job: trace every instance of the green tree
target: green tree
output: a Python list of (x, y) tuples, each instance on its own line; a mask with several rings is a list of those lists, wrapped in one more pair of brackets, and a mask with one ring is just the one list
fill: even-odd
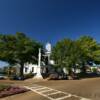
[(95, 62), (96, 63), (100, 63), (100, 46), (96, 41), (96, 40), (89, 36), (83, 36), (81, 37), (77, 40), (77, 44), (81, 46), (79, 47), (83, 50), (81, 51), (83, 54), (81, 58), (82, 67), (82, 71), (85, 73), (86, 72), (85, 68), (86, 70), (85, 65), (86, 63), (87, 65), (90, 61), (94, 63)]
[[(97, 43), (96, 40), (95, 41), (92, 37), (88, 36), (82, 36), (82, 37), (75, 41), (73, 41), (69, 39), (64, 39), (58, 42), (57, 43), (54, 47), (52, 53), (52, 58), (54, 59), (56, 66), (62, 67), (66, 67), (66, 68), (69, 72), (70, 73), (73, 67), (75, 69), (78, 67), (79, 67), (83, 70), (81, 71), (85, 73), (86, 71), (85, 65), (89, 63), (89, 62), (98, 63), (100, 64), (100, 44)], [(78, 65), (80, 66), (76, 66), (77, 65)]]
[(34, 62), (35, 63), (37, 62), (38, 54), (38, 49), (43, 46), (39, 43), (33, 40), (32, 40), (29, 38), (23, 33), (21, 33), (17, 32), (16, 35), (6, 35), (0, 34), (0, 60), (8, 62), (10, 64), (20, 64), (20, 76), (23, 76), (23, 72), (24, 64), (28, 62), (29, 63), (31, 62), (32, 63)]
[(96, 48), (96, 49), (93, 53), (93, 57), (95, 65), (96, 64), (100, 64), (100, 44), (98, 42)]
[(81, 49), (77, 43), (78, 42), (73, 41), (69, 39), (65, 39), (63, 40), (62, 40), (58, 42), (57, 43), (54, 47), (52, 53), (52, 58), (54, 59), (56, 66), (63, 67), (65, 67), (69, 72), (70, 75), (72, 71), (72, 68), (76, 68), (77, 66), (75, 65), (80, 64), (81, 60), (80, 62), (81, 54)]

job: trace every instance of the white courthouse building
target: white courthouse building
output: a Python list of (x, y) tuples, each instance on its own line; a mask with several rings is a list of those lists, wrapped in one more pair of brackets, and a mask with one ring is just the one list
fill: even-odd
[[(41, 78), (42, 77), (41, 72), (42, 71), (44, 70), (41, 70), (43, 65), (44, 66), (45, 66), (45, 62), (41, 61), (41, 56), (47, 56), (48, 58), (49, 65), (50, 64), (54, 64), (54, 61), (52, 60), (50, 60), (51, 50), (51, 44), (49, 43), (47, 43), (45, 49), (46, 49), (45, 52), (46, 50), (45, 55), (42, 55), (41, 52), (41, 48), (39, 48), (38, 59), (38, 63), (37, 64), (27, 63), (24, 65), (24, 69), (23, 70), (24, 74), (28, 74), (31, 73), (36, 74), (36, 78)], [(21, 72), (19, 71), (20, 67), (19, 65), (18, 65), (14, 66), (17, 68), (17, 73)]]

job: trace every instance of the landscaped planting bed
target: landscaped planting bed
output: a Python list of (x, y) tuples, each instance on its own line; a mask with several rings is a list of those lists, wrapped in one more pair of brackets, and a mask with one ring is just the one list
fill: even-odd
[(0, 98), (1, 98), (12, 95), (22, 93), (29, 91), (28, 89), (23, 88), (16, 86), (2, 85), (0, 85)]

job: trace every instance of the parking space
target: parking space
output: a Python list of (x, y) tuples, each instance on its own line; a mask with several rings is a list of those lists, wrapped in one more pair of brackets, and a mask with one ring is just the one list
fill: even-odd
[(91, 99), (84, 98), (79, 96), (73, 95), (69, 93), (61, 91), (51, 88), (39, 85), (35, 84), (34, 84), (30, 86), (23, 86), (28, 89), (29, 89), (34, 92), (49, 99), (50, 100), (89, 100)]

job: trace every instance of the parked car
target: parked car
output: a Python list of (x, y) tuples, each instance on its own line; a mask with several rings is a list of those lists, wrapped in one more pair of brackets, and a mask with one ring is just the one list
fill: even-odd
[(48, 78), (50, 80), (58, 80), (59, 78), (59, 77), (58, 73), (51, 73)]
[(6, 79), (6, 76), (2, 74), (0, 74), (0, 79)]
[(57, 80), (68, 79), (66, 74), (62, 73), (61, 75), (61, 73), (53, 72), (54, 73), (50, 73), (48, 79), (51, 80)]

